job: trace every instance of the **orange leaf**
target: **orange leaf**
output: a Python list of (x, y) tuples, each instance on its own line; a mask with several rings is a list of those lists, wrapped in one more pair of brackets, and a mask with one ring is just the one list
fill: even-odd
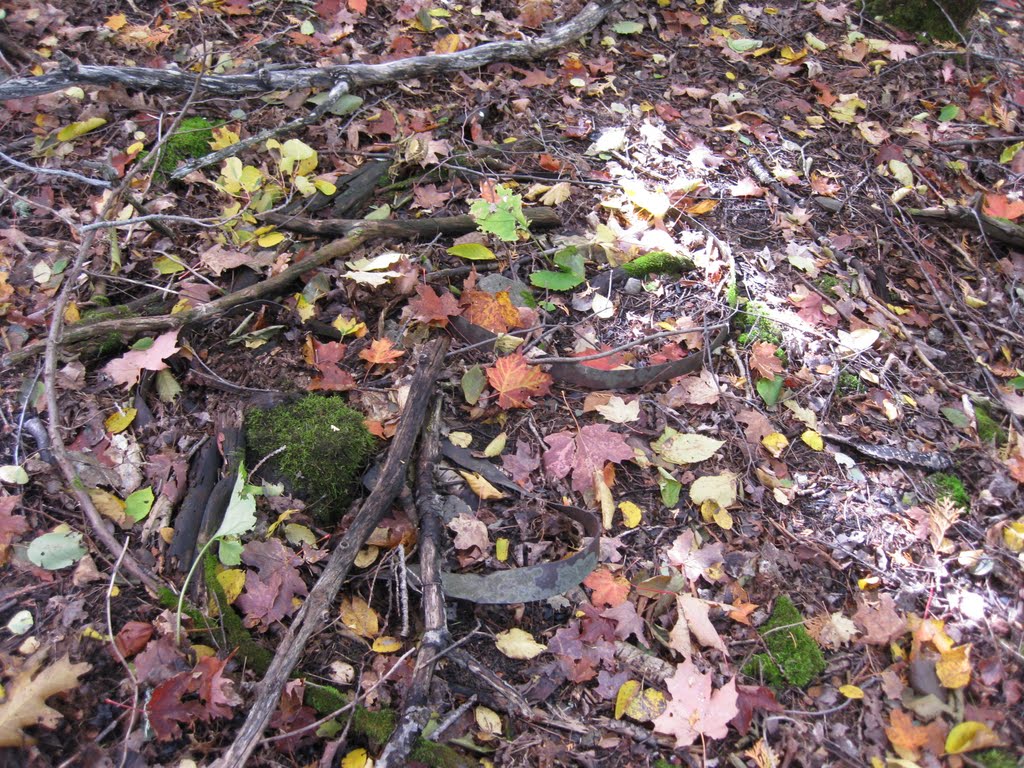
[(763, 378), (774, 379), (776, 375), (783, 372), (781, 360), (774, 355), (777, 350), (776, 345), (764, 342), (754, 342), (749, 362), (751, 369), (757, 371)]
[(502, 409), (517, 408), (527, 408), (533, 406), (530, 396), (542, 396), (549, 392), (552, 377), (542, 371), (536, 366), (528, 365), (521, 353), (498, 359), (493, 367), (485, 369), (488, 381), (499, 395), (498, 404)]
[(465, 308), (464, 316), (468, 321), (495, 333), (506, 333), (519, 325), (519, 314), (517, 310), (512, 304), (507, 291), (503, 291), (493, 294), (483, 291), (473, 289), (463, 291), (461, 303)]
[(393, 343), (389, 338), (374, 340), (369, 348), (360, 352), (359, 357), (372, 365), (383, 365), (393, 363), (404, 355), (404, 351), (400, 350), (395, 350)]
[(1011, 202), (1005, 195), (987, 194), (984, 199), (984, 203), (983, 210), (985, 214), (996, 217), (1012, 220), (1024, 215), (1024, 200), (1018, 199)]
[(604, 566), (590, 573), (582, 583), (593, 590), (591, 600), (594, 605), (614, 607), (623, 603), (626, 599), (631, 588), (630, 582), (621, 575), (614, 574)]

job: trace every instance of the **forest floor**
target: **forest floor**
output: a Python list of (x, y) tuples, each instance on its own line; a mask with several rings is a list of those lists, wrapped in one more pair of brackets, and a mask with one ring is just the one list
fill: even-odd
[[(231, 745), (261, 692), (257, 684), (358, 509), (338, 523), (337, 468), (366, 424), (376, 458), (360, 486), (373, 489), (414, 396), (417, 353), (443, 337), (449, 346), (434, 392), (442, 450), (429, 492), (413, 480), (383, 516), (307, 646), (248, 765), (373, 765), (403, 722), (430, 634), (415, 567), (433, 492), (443, 513), (444, 642), (427, 695), (427, 735), (399, 765), (594, 766), (1016, 766), (1024, 761), (1024, 235), (1024, 9), (1017, 0), (986, 1), (960, 42), (924, 43), (860, 12), (856, 3), (622, 2), (590, 33), (543, 58), (354, 88), (325, 116), (174, 180), (178, 164), (309, 113), (321, 88), (227, 97), (86, 84), (0, 102), (0, 310), (4, 348), (0, 517), (0, 765), (209, 765)], [(579, 13), (581, 2), (260, 2), (55, 4), (15, 0), (0, 21), (0, 66), (13, 78), (52, 73), (61, 61), (221, 74), (402, 59), (539, 35)], [(420, 221), (470, 214), (471, 225), (415, 240), (375, 238), (281, 290), (180, 328), (152, 325), (96, 343), (71, 344), (65, 335), (126, 305), (143, 314), (187, 312), (306, 260), (333, 237), (296, 234), (294, 217)], [(242, 423), (313, 391), (317, 416), (297, 416), (314, 442), (297, 482), (282, 481), (284, 453), (249, 442), (243, 477), (230, 449)], [(137, 217), (140, 205), (161, 218), (90, 229), (99, 220)], [(217, 541), (186, 585), (196, 548)], [(466, 586), (462, 573), (509, 577)], [(340, 453), (326, 453), (333, 432), (350, 441)], [(153, 577), (148, 590), (126, 564)], [(158, 147), (162, 171), (144, 165)]]

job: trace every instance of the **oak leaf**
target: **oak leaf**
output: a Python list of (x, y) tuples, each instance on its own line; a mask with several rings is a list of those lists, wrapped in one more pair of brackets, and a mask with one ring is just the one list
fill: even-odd
[(602, 472), (606, 461), (616, 463), (633, 458), (634, 452), (621, 435), (611, 431), (607, 424), (586, 425), (575, 435), (567, 431), (553, 434), (544, 438), (549, 447), (542, 457), (546, 471), (558, 480), (572, 472), (572, 489), (583, 494), (595, 489), (595, 475)]
[(521, 354), (517, 354), (498, 358), (494, 366), (485, 369), (488, 381), (498, 394), (498, 404), (501, 409), (520, 408), (530, 408), (533, 404), (529, 397), (546, 395), (549, 391), (553, 378), (536, 367), (529, 365)]
[(675, 737), (677, 748), (689, 746), (700, 737), (720, 739), (727, 735), (729, 722), (739, 713), (737, 702), (738, 697), (735, 678), (723, 687), (713, 692), (711, 674), (700, 674), (690, 660), (676, 667), (676, 673), (666, 681), (666, 687), (672, 699), (663, 713), (654, 720), (654, 730), (659, 733), (669, 734)]
[(79, 677), (92, 669), (90, 664), (71, 664), (67, 656), (40, 670), (47, 654), (44, 649), (26, 659), (10, 682), (6, 684), (6, 698), (0, 706), (0, 747), (11, 747), (20, 748), (35, 742), (32, 738), (23, 733), (24, 728), (37, 725), (52, 729), (57, 726), (62, 716), (58, 711), (46, 705), (46, 700), (51, 696), (71, 690), (79, 685)]

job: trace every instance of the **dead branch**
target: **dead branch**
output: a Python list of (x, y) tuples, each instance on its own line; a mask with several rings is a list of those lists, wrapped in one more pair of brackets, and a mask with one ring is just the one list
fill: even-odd
[[(440, 234), (463, 234), (477, 229), (470, 215), (432, 219), (401, 221), (323, 220), (328, 226), (319, 231), (318, 223), (302, 219), (291, 219), (304, 227), (299, 231), (344, 233), (345, 237), (321, 248), (305, 259), (292, 265), (282, 272), (259, 283), (180, 313), (120, 318), (73, 326), (64, 332), (61, 344), (68, 346), (112, 334), (128, 337), (144, 333), (155, 333), (207, 322), (244, 303), (280, 293), (302, 275), (335, 259), (345, 257), (372, 240), (386, 237), (412, 239)], [(550, 228), (560, 224), (557, 215), (552, 209), (539, 207), (526, 210), (527, 218), (539, 228)], [(4, 365), (15, 365), (43, 351), (47, 342), (39, 340), (7, 355), (3, 360)]]
[[(471, 215), (391, 221), (377, 221), (372, 223), (376, 236), (409, 239), (442, 235), (461, 235), (477, 230), (477, 224)], [(309, 235), (326, 236), (343, 236), (369, 223), (361, 219), (325, 219), (315, 220), (277, 213), (268, 213), (261, 216), (260, 220), (287, 230)], [(524, 209), (523, 212), (532, 229), (550, 229), (560, 226), (561, 222), (555, 209), (539, 206)]]
[(322, 619), (341, 587), (359, 550), (391, 505), (404, 481), (409, 458), (426, 417), (428, 407), (435, 390), (434, 384), (443, 367), (448, 339), (441, 337), (421, 346), (416, 356), (415, 373), (410, 384), (410, 393), (374, 490), (353, 514), (350, 527), (341, 538), (328, 560), (323, 572), (282, 639), (264, 678), (257, 687), (257, 694), (245, 722), (230, 746), (213, 765), (217, 768), (237, 768), (243, 766), (255, 747), (279, 700), (281, 692), (312, 634), (321, 626)]
[(1006, 220), (991, 216), (973, 207), (958, 205), (920, 209), (908, 209), (907, 213), (922, 224), (950, 224), (963, 228), (979, 230), (987, 237), (1017, 248), (1024, 248), (1024, 227)]
[[(349, 88), (406, 81), (412, 79), (480, 68), (499, 61), (527, 60), (542, 57), (591, 32), (621, 0), (596, 0), (587, 4), (579, 14), (543, 35), (534, 39), (497, 41), (454, 53), (419, 56), (376, 64), (351, 64), (319, 68), (265, 67), (251, 73), (232, 75), (211, 75), (203, 77), (202, 96), (235, 98), (277, 91), (333, 87), (340, 80), (348, 81)], [(133, 90), (185, 92), (191, 89), (195, 81), (195, 73), (174, 69), (82, 65), (58, 54), (58, 70), (38, 77), (12, 78), (0, 84), (0, 100), (25, 98), (55, 92), (73, 85), (122, 86)]]
[(402, 718), (376, 762), (379, 767), (403, 766), (430, 715), (428, 696), (435, 664), (449, 638), (440, 573), (441, 501), (433, 485), (434, 468), (439, 454), (440, 400), (437, 400), (421, 444), (417, 468), (416, 493), (420, 514), (420, 535), (419, 542), (424, 621), (423, 638), (404, 704)]

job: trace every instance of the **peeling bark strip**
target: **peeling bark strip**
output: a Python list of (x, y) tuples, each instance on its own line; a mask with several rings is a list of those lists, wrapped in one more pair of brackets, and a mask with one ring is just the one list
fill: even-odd
[[(352, 64), (321, 68), (261, 69), (253, 73), (234, 75), (209, 75), (203, 77), (199, 92), (205, 97), (235, 97), (257, 95), (273, 91), (331, 87), (340, 80), (346, 80), (350, 87), (374, 85), (479, 68), (495, 62), (540, 58), (591, 32), (621, 0), (595, 0), (583, 8), (578, 15), (544, 35), (533, 39), (497, 41), (454, 53), (419, 56), (377, 64)], [(73, 85), (123, 86), (129, 89), (189, 92), (195, 84), (196, 73), (174, 69), (81, 65), (65, 57), (60, 62), (59, 70), (37, 77), (9, 79), (0, 85), (0, 100), (32, 97), (54, 92)]]
[(416, 355), (415, 373), (410, 384), (410, 393), (374, 489), (352, 516), (351, 525), (332, 552), (322, 573), (284, 636), (262, 681), (258, 684), (256, 698), (245, 721), (232, 744), (214, 764), (214, 768), (238, 768), (244, 764), (253, 751), (279, 701), (282, 690), (313, 632), (322, 627), (322, 620), (345, 580), (358, 552), (392, 504), (404, 482), (413, 447), (426, 419), (429, 403), (434, 394), (436, 380), (443, 368), (448, 339), (442, 337), (423, 344)]

